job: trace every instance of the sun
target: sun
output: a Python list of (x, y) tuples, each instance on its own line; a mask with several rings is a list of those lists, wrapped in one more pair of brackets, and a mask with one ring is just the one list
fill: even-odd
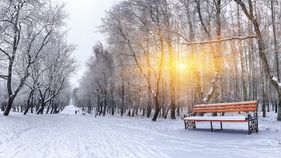
[(187, 65), (183, 63), (179, 63), (179, 67), (178, 65), (180, 71), (185, 71), (187, 69)]

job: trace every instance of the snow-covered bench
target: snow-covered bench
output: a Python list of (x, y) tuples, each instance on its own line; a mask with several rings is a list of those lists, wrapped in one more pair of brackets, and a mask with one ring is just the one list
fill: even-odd
[[(213, 122), (218, 122), (220, 123), (221, 131), (222, 129), (222, 122), (243, 122), (248, 123), (248, 134), (255, 133), (259, 132), (258, 131), (258, 122), (257, 105), (257, 101), (249, 101), (245, 102), (239, 102), (227, 103), (209, 104), (195, 105), (192, 110), (192, 113), (188, 116), (184, 116), (184, 119), (185, 129), (194, 128), (196, 128), (196, 122), (210, 122), (211, 128), (212, 133), (213, 131)], [(198, 116), (198, 114), (204, 114), (207, 113), (217, 113), (222, 115), (216, 116)], [(228, 115), (231, 113), (238, 113), (238, 115)]]

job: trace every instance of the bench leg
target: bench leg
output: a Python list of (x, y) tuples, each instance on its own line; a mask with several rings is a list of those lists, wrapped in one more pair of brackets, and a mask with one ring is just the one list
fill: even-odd
[(256, 126), (256, 130), (255, 128), (257, 134), (259, 132), (258, 123), (258, 115), (257, 111), (254, 115)]
[(222, 130), (223, 130), (222, 126), (222, 122), (220, 122), (221, 131)]
[(210, 122), (211, 128), (211, 132), (213, 132), (213, 126), (212, 122)]
[(252, 115), (251, 117), (250, 113), (248, 116), (248, 133), (249, 135), (253, 133), (258, 133), (259, 129), (258, 131), (258, 116), (256, 112), (253, 117)]
[(185, 129), (191, 128), (195, 129), (196, 128), (196, 124), (195, 121), (186, 121), (185, 124)]
[(251, 126), (250, 124), (250, 119), (248, 122), (248, 134), (249, 136), (252, 132), (250, 125)]

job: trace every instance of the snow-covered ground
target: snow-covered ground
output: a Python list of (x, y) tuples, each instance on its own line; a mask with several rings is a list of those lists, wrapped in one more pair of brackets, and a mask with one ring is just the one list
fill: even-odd
[[(153, 122), (145, 118), (121, 118), (117, 116), (113, 117), (99, 117), (95, 118), (94, 115), (88, 115), (74, 114), (75, 107), (69, 105), (63, 113), (55, 115), (25, 115), (14, 113), (7, 117), (0, 115), (0, 158), (62, 158), (109, 158), (113, 157), (128, 158), (135, 158), (139, 157), (148, 158), (158, 158), (173, 157), (177, 158), (186, 157), (206, 157), (210, 158), (245, 157), (266, 158), (281, 157), (281, 123), (277, 122), (273, 116), (259, 119), (260, 133), (257, 134), (247, 135), (247, 124), (242, 124), (230, 123), (224, 124), (225, 131), (209, 132), (209, 124), (201, 123), (196, 126), (206, 129), (184, 130), (183, 120), (161, 120)], [(215, 124), (218, 128), (220, 124)]]

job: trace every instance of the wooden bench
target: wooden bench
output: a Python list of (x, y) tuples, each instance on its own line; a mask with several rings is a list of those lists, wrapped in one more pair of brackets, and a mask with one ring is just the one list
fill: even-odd
[[(184, 119), (185, 129), (196, 128), (196, 123), (199, 122), (210, 122), (211, 130), (213, 133), (213, 122), (219, 122), (221, 130), (222, 130), (222, 122), (239, 122), (244, 123), (242, 122), (248, 123), (248, 134), (257, 133), (258, 133), (258, 122), (257, 105), (257, 101), (248, 101), (244, 102), (223, 103), (213, 104), (209, 104), (195, 105), (192, 110), (192, 113), (188, 116), (184, 116)], [(198, 116), (199, 114), (203, 115), (206, 113), (217, 113), (217, 116)], [(225, 116), (227, 115), (224, 115), (230, 113), (239, 113), (239, 115), (231, 115)]]

